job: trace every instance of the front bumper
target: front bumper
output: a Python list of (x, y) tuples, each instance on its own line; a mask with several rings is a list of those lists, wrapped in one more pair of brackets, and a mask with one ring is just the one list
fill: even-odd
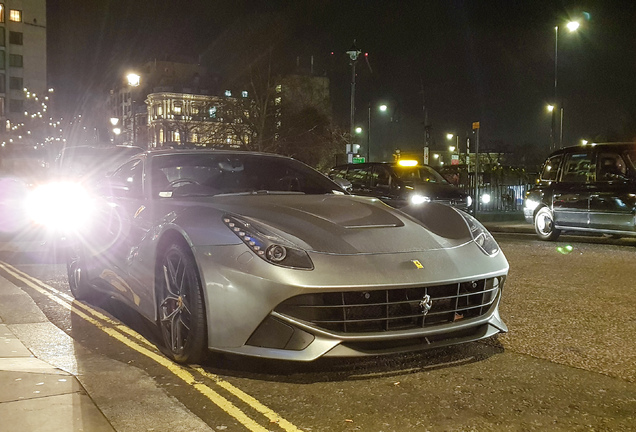
[[(492, 258), (484, 255), (474, 243), (470, 242), (455, 248), (392, 254), (342, 256), (321, 254), (310, 254), (315, 267), (312, 271), (286, 269), (267, 263), (246, 250), (243, 245), (196, 249), (195, 253), (202, 275), (208, 322), (209, 346), (211, 350), (268, 358), (309, 361), (325, 356), (365, 356), (410, 351), (478, 340), (508, 330), (498, 314), (498, 306), (509, 265), (501, 252)], [(341, 331), (279, 308), (293, 297), (315, 294), (392, 292), (448, 284), (458, 284), (494, 278), (500, 281), (496, 291), (479, 313), (455, 321), (451, 319), (429, 326), (408, 325), (398, 328)], [(414, 265), (413, 259), (424, 264), (421, 269)], [(416, 314), (418, 298), (413, 306)]]

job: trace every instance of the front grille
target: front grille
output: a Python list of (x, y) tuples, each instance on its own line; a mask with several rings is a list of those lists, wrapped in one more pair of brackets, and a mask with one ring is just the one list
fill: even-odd
[[(496, 300), (504, 282), (504, 277), (500, 277), (467, 282), (423, 287), (381, 290), (317, 293), (300, 295), (289, 299), (279, 305), (275, 311), (310, 323), (319, 328), (339, 333), (370, 333), (425, 328), (479, 317), (486, 314)], [(431, 299), (430, 308), (426, 314), (426, 295)]]

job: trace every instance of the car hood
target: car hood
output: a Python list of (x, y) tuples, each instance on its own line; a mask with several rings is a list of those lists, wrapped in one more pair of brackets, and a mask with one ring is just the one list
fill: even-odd
[[(471, 240), (465, 221), (457, 212), (449, 207), (440, 205), (424, 219), (430, 219), (428, 225), (382, 203), (374, 198), (331, 195), (242, 195), (238, 196), (218, 196), (213, 198), (214, 217), (218, 218), (218, 212), (244, 219), (260, 229), (283, 238), (308, 251), (333, 254), (394, 253), (436, 249), (454, 246)], [(192, 216), (202, 221), (206, 212), (213, 209), (191, 209)]]

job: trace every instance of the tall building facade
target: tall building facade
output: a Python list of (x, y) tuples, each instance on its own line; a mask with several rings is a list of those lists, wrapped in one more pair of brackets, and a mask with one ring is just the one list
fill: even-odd
[(11, 123), (20, 122), (24, 116), (26, 99), (34, 94), (44, 96), (48, 93), (47, 84), (46, 27), (46, 0), (0, 0), (0, 119), (5, 127), (11, 127)]
[(196, 146), (237, 148), (249, 143), (251, 137), (242, 123), (243, 109), (238, 116), (236, 110), (248, 102), (248, 94), (243, 90), (238, 96), (229, 90), (219, 91), (213, 76), (209, 75), (206, 69), (198, 64), (170, 61), (151, 61), (141, 66), (136, 74), (139, 80), (135, 86), (125, 83), (118, 88), (111, 90), (109, 101), (109, 109), (113, 123), (117, 125), (121, 135), (112, 137), (116, 143), (134, 144), (142, 147), (153, 148), (171, 146)]

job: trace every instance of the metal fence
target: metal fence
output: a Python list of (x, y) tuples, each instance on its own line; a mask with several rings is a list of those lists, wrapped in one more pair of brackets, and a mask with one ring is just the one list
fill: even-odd
[[(493, 179), (489, 182), (480, 181), (477, 212), (521, 212), (523, 208), (524, 200), (526, 192), (533, 186), (534, 175), (524, 175), (517, 178), (512, 178), (508, 176), (504, 179)], [(464, 182), (455, 183), (458, 187), (470, 195), (475, 199), (475, 188), (474, 175), (470, 175), (464, 178)]]

